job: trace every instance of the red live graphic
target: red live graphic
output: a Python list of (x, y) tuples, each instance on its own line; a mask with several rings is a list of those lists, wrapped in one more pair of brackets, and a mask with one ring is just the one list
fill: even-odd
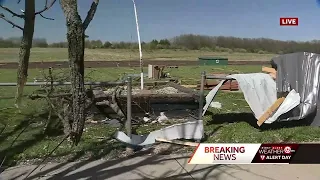
[(280, 20), (280, 26), (298, 26), (299, 22), (298, 18), (296, 17), (281, 17)]

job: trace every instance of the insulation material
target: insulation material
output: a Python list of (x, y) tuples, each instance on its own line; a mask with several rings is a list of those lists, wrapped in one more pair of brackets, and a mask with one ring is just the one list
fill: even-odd
[(288, 113), (285, 120), (296, 120), (303, 119), (307, 117), (310, 117), (312, 121), (312, 125), (316, 126), (320, 126), (320, 113), (318, 113), (320, 109), (318, 105), (319, 99), (319, 92), (320, 58), (319, 54), (304, 52), (295, 53), (282, 55), (276, 57), (272, 59), (272, 65), (277, 71), (277, 76), (276, 83), (278, 92), (288, 92), (294, 88), (301, 97), (301, 102), (298, 106)]
[(185, 139), (189, 139), (200, 140), (203, 138), (204, 132), (203, 125), (203, 121), (201, 120), (194, 120), (189, 122), (178, 124), (173, 125), (163, 128), (159, 130), (153, 131), (146, 135), (136, 135), (132, 134), (130, 139), (125, 133), (120, 131), (116, 132), (115, 137), (117, 140), (122, 142), (128, 144), (136, 146), (145, 146), (150, 145), (155, 143), (157, 138), (166, 139), (166, 140)]
[[(240, 88), (244, 95), (244, 96), (256, 119), (259, 119), (270, 106), (277, 100), (277, 96), (276, 83), (272, 78), (272, 77), (267, 74), (263, 73), (253, 73), (249, 74), (235, 74), (227, 76), (227, 78), (231, 78), (236, 79), (239, 84)], [(298, 105), (300, 101), (300, 95), (293, 90), (289, 97), (288, 95), (285, 100), (286, 104), (279, 108), (274, 115), (267, 120), (266, 123), (271, 123), (277, 119), (281, 115), (289, 111)], [(214, 89), (212, 89), (206, 97), (206, 104), (203, 109), (204, 109), (203, 114), (204, 115), (213, 100), (219, 89), (226, 80), (222, 80)]]

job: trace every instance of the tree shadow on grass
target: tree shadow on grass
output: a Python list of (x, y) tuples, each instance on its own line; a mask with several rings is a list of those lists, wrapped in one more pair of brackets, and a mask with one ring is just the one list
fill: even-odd
[[(196, 179), (192, 176), (201, 174), (201, 179), (223, 179), (220, 175), (228, 173), (229, 172), (218, 171), (214, 173), (211, 172), (223, 165), (217, 165), (205, 166), (203, 167), (187, 165), (187, 161), (190, 156), (189, 154), (184, 156), (181, 155), (177, 157), (173, 156), (149, 155), (152, 149), (145, 151), (141, 151), (131, 156), (127, 157), (119, 158), (107, 161), (105, 160), (100, 160), (93, 162), (94, 160), (102, 158), (109, 154), (115, 149), (124, 149), (124, 145), (113, 141), (109, 138), (99, 142), (94, 142), (89, 145), (90, 149), (82, 149), (71, 156), (66, 162), (54, 164), (47, 168), (42, 168), (42, 165), (27, 179), (29, 180), (44, 177), (47, 179), (73, 179), (79, 179), (83, 178), (92, 179), (104, 179), (117, 178), (118, 175), (124, 178), (123, 173), (132, 179)], [(28, 169), (29, 170), (22, 171), (22, 170), (10, 177), (12, 179), (16, 179), (27, 175), (32, 170)], [(182, 146), (175, 146), (171, 145), (162, 153), (166, 154), (170, 154), (179, 150)], [(92, 155), (87, 160), (77, 161), (83, 157), (88, 151)], [(150, 168), (153, 166), (154, 170), (146, 172), (146, 167)], [(228, 175), (236, 178), (236, 176), (231, 173)], [(186, 167), (189, 166), (188, 170), (180, 166)], [(170, 169), (166, 167), (170, 165)], [(70, 161), (74, 163), (69, 164)]]
[[(3, 163), (1, 169), (12, 166), (16, 164), (16, 157), (30, 147), (40, 142), (44, 139), (49, 136), (53, 136), (60, 135), (59, 131), (51, 129), (44, 131), (42, 125), (44, 121), (47, 116), (47, 112), (37, 114), (26, 114), (20, 113), (24, 116), (22, 120), (16, 125), (12, 122), (8, 122), (4, 127), (0, 135), (0, 144), (3, 148), (0, 148), (0, 164), (3, 160)], [(7, 128), (7, 126), (15, 126), (11, 129)], [(19, 120), (15, 120), (16, 123)], [(36, 125), (39, 124), (41, 125)]]
[(211, 114), (211, 119), (208, 123), (208, 125), (215, 124), (234, 123), (240, 122), (244, 122), (257, 129), (259, 129), (262, 131), (270, 130), (274, 130), (286, 128), (290, 128), (302, 126), (308, 126), (310, 122), (302, 120), (294, 121), (276, 122), (269, 124), (263, 124), (260, 128), (257, 124), (257, 120), (252, 113), (227, 113), (225, 114)]

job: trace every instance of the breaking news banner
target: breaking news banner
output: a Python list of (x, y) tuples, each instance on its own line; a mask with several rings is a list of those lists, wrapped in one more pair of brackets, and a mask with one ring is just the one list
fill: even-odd
[(196, 148), (193, 154), (190, 158), (188, 162), (190, 164), (320, 164), (320, 157), (318, 154), (320, 151), (320, 144), (254, 144), (204, 144), (200, 143)]

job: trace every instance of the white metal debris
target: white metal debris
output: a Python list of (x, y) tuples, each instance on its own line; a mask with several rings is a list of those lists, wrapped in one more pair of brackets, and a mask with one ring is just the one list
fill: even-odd
[(162, 138), (167, 140), (184, 139), (189, 139), (200, 140), (202, 139), (204, 134), (203, 125), (203, 121), (201, 120), (194, 120), (189, 122), (178, 124), (173, 125), (163, 128), (159, 130), (153, 131), (146, 135), (136, 135), (132, 134), (130, 139), (125, 133), (120, 131), (116, 132), (115, 137), (118, 140), (124, 143), (137, 146), (143, 146), (150, 145), (155, 143), (157, 138)]
[(269, 118), (264, 122), (268, 124), (269, 124), (277, 120), (280, 116), (281, 115), (288, 112), (292, 109), (300, 104), (300, 97), (299, 93), (297, 93), (294, 89), (289, 92), (285, 99), (276, 112)]
[[(264, 113), (277, 99), (276, 83), (268, 74), (262, 73), (251, 73), (249, 74), (235, 74), (227, 76), (227, 78), (232, 78), (237, 80), (238, 84), (244, 95), (245, 99), (253, 112), (256, 118), (259, 119)], [(286, 97), (285, 102), (282, 107), (278, 109), (274, 115), (268, 120), (264, 123), (271, 123), (277, 119), (281, 115), (289, 111), (298, 105), (300, 101), (300, 95), (294, 91), (291, 91), (291, 94)], [(203, 109), (203, 116), (213, 100), (219, 89), (226, 80), (222, 80), (217, 86), (210, 91), (206, 97), (206, 104)]]
[(219, 102), (212, 102), (210, 105), (210, 107), (217, 108), (217, 109), (221, 109), (222, 108), (222, 104)]
[(160, 116), (157, 117), (157, 121), (160, 123), (164, 123), (163, 122), (168, 120), (169, 119), (165, 116), (164, 112), (160, 112)]
[(145, 122), (149, 122), (151, 120), (150, 117), (149, 113), (146, 113), (144, 117), (143, 118), (144, 123)]

